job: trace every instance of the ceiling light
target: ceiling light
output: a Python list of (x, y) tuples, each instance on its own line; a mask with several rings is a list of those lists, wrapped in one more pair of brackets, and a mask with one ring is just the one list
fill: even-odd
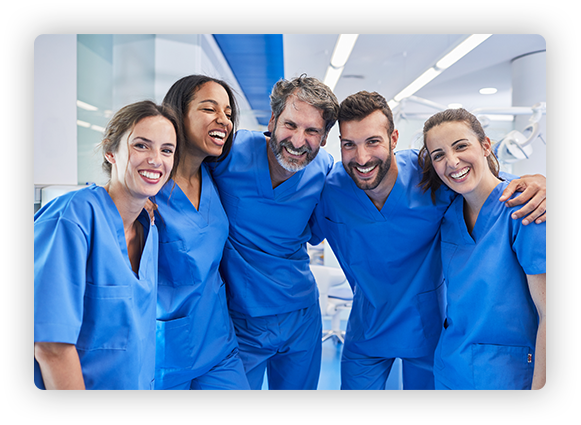
[(77, 106), (80, 108), (90, 111), (94, 111), (98, 110), (98, 108), (92, 105), (86, 103), (79, 100), (77, 100)]
[(394, 97), (394, 101), (398, 102), (404, 98), (412, 95), (431, 81), (442, 72), (434, 68), (430, 68), (421, 75), (414, 81)]
[(479, 93), (485, 95), (495, 94), (497, 91), (497, 89), (495, 88), (483, 88), (479, 90)]
[(358, 37), (358, 34), (340, 34), (334, 49), (331, 60), (331, 65), (336, 68), (340, 68), (345, 65), (352, 51), (356, 41)]
[(103, 127), (95, 125), (91, 125), (90, 129), (100, 132), (104, 132), (106, 129)]
[(343, 68), (335, 68), (331, 66), (329, 66), (326, 73), (324, 80), (324, 84), (325, 84), (333, 91), (341, 75)]
[(92, 125), (89, 123), (84, 121), (78, 120), (77, 121), (77, 125), (83, 127), (88, 128)]
[(462, 108), (463, 105), (459, 103), (452, 103), (448, 105), (448, 108), (451, 109), (457, 109)]
[(484, 41), (492, 35), (490, 34), (473, 34), (467, 38), (461, 43), (457, 46), (445, 56), (436, 63), (436, 67), (440, 69), (446, 69), (452, 65)]

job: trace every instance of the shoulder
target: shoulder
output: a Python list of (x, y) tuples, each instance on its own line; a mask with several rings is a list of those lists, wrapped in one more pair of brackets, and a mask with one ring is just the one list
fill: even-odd
[(91, 186), (67, 193), (52, 200), (42, 208), (35, 214), (35, 222), (51, 219), (60, 218), (64, 218), (73, 221), (83, 221), (86, 217), (94, 215), (95, 211), (98, 211), (108, 207), (106, 198), (108, 195), (105, 189), (95, 185)]
[(234, 136), (233, 144), (233, 148), (237, 146), (244, 145), (264, 143), (266, 141), (266, 137), (264, 133), (257, 131), (253, 131), (241, 129), (236, 132)]

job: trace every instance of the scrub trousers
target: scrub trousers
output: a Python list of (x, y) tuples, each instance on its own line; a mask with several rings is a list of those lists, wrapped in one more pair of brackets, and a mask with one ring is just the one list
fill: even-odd
[(206, 373), (192, 380), (189, 380), (181, 384), (163, 389), (166, 390), (250, 390), (242, 362), (239, 356), (239, 349), (234, 349), (228, 356)]
[[(344, 347), (341, 362), (341, 390), (384, 390), (386, 385), (387, 380), (392, 368), (395, 358), (389, 358), (367, 357), (347, 351)], [(433, 353), (428, 356), (416, 358), (401, 358), (402, 362), (402, 378), (404, 390), (434, 390), (435, 388), (433, 369), (433, 362), (434, 358)]]
[(287, 313), (260, 317), (251, 317), (234, 311), (230, 312), (238, 340), (241, 357), (251, 389), (259, 391), (262, 387), (264, 376), (266, 369), (269, 390), (317, 390), (320, 372), (322, 351), (322, 322), (319, 304), (315, 303), (311, 306), (303, 309)]

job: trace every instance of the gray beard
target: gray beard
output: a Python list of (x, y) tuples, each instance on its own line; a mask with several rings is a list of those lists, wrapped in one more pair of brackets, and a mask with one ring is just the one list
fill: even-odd
[[(279, 165), (289, 172), (296, 172), (303, 169), (311, 162), (312, 162), (318, 153), (318, 149), (315, 151), (311, 149), (307, 144), (298, 150), (293, 147), (292, 143), (285, 140), (278, 142), (275, 136), (276, 126), (271, 135), (269, 143), (270, 147), (276, 158)], [(306, 152), (306, 156), (302, 162), (284, 157), (283, 150), (285, 146), (300, 152)]]

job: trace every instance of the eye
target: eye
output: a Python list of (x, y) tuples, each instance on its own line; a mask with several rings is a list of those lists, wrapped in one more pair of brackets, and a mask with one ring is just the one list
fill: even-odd
[(148, 146), (144, 143), (140, 142), (136, 142), (134, 145), (135, 148), (140, 149), (146, 149), (147, 147)]
[(163, 153), (167, 155), (172, 155), (174, 154), (174, 150), (170, 148), (164, 148), (162, 149), (162, 153)]
[(442, 159), (443, 158), (443, 154), (439, 153), (437, 153), (432, 155), (432, 161), (435, 162), (436, 162)]
[(345, 149), (349, 149), (353, 147), (354, 146), (352, 142), (342, 142), (341, 147), (341, 148)]

